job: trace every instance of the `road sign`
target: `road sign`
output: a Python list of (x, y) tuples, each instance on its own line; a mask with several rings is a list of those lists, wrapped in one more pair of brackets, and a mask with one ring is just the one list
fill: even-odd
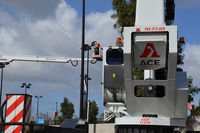
[(44, 124), (44, 119), (40, 118), (38, 120), (38, 124)]

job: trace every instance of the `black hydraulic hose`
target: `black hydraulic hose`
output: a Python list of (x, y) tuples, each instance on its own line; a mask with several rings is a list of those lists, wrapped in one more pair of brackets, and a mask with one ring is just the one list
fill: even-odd
[(71, 61), (72, 66), (75, 67), (78, 65), (78, 61)]
[(91, 64), (95, 64), (97, 61), (98, 60), (91, 60)]

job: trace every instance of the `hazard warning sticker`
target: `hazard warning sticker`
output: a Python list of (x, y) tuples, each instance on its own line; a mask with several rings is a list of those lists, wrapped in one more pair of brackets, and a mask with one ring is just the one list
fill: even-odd
[(134, 45), (134, 63), (138, 68), (150, 70), (154, 70), (162, 68), (164, 68), (166, 64), (166, 48), (167, 46), (165, 42), (159, 41), (156, 41), (152, 42), (136, 42)]
[(143, 118), (140, 120), (140, 124), (146, 124), (144, 125), (151, 124), (151, 122), (149, 118)]

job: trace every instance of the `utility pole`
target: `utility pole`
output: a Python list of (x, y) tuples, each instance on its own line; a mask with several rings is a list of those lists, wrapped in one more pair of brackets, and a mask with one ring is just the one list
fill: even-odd
[(84, 61), (85, 45), (85, 0), (83, 0), (82, 7), (82, 41), (81, 56), (81, 73), (80, 88), (80, 113), (79, 118), (81, 119), (85, 119), (83, 108), (83, 99), (84, 83)]
[[(2, 95), (3, 81), (3, 69), (5, 66), (5, 64), (4, 63), (0, 63), (1, 73), (1, 79), (0, 92), (0, 113), (4, 112), (3, 111), (2, 106), (1, 102), (2, 104)], [(1, 116), (3, 115), (0, 115), (1, 119), (2, 123), (3, 122), (3, 118)]]

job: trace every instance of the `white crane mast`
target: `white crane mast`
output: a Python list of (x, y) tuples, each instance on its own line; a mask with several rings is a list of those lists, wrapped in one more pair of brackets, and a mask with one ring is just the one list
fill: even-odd
[[(164, 0), (139, 0), (137, 1), (136, 10), (136, 16), (135, 25), (136, 27), (153, 26), (166, 26), (165, 19), (165, 15), (164, 11), (165, 7)], [(144, 70), (144, 79), (155, 79), (155, 71), (153, 70)]]
[(166, 25), (165, 22), (165, 0), (139, 0), (137, 1), (136, 10), (136, 18), (135, 25), (136, 27), (141, 26), (161, 26)]

